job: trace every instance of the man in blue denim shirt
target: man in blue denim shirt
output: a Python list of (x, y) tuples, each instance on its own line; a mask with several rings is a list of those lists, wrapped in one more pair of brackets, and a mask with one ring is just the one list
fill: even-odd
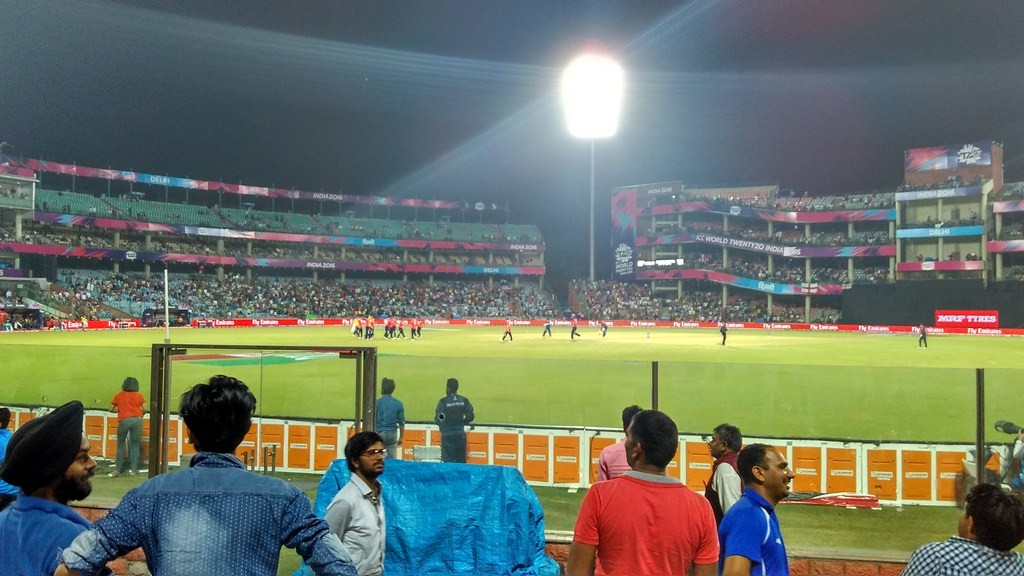
[(395, 386), (394, 380), (389, 378), (383, 378), (381, 385), (382, 396), (376, 402), (376, 432), (382, 436), (388, 458), (397, 458), (397, 447), (401, 445), (405, 430), (405, 415), (403, 402), (393, 397)]
[(350, 556), (324, 520), (314, 517), (307, 495), (281, 480), (249, 473), (233, 453), (249, 430), (257, 401), (244, 383), (226, 376), (215, 376), (206, 384), (198, 384), (182, 395), (180, 412), (198, 454), (191, 459), (190, 469), (154, 477), (126, 494), (121, 503), (91, 529), (80, 535), (63, 553), (63, 564), (56, 574), (99, 574), (107, 561), (142, 546), (149, 569), (154, 575), (169, 574), (180, 576), (235, 575), (276, 576), (281, 545), (296, 549), (317, 575), (357, 576)]

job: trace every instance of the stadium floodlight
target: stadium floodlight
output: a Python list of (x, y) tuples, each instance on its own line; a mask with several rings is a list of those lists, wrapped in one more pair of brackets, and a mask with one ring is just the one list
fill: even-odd
[(569, 133), (575, 137), (590, 140), (591, 148), (590, 193), (589, 279), (592, 283), (595, 279), (594, 264), (594, 231), (595, 221), (594, 208), (595, 186), (595, 139), (613, 137), (617, 131), (624, 90), (624, 75), (621, 66), (612, 59), (596, 54), (587, 54), (577, 58), (566, 68), (562, 80), (562, 99)]

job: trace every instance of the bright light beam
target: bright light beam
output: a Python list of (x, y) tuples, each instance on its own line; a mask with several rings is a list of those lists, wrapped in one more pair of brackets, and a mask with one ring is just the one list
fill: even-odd
[(587, 54), (579, 57), (567, 67), (562, 79), (562, 89), (563, 103), (569, 133), (577, 138), (592, 139), (609, 138), (617, 132), (624, 91), (624, 75), (621, 66), (610, 58), (593, 54)]
[(563, 103), (569, 133), (575, 137), (590, 140), (589, 251), (589, 279), (592, 284), (595, 280), (595, 140), (613, 136), (617, 131), (624, 87), (624, 75), (620, 65), (609, 58), (595, 54), (586, 54), (574, 60), (567, 68), (563, 76), (562, 87)]

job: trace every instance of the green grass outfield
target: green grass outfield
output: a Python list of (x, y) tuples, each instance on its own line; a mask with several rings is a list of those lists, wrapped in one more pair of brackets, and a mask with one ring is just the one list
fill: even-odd
[[(473, 402), (479, 423), (618, 427), (621, 408), (629, 404), (651, 405), (652, 361), (659, 361), (660, 408), (674, 417), (681, 430), (704, 434), (723, 420), (738, 424), (748, 436), (972, 442), (976, 368), (986, 368), (986, 418), (1024, 421), (1019, 389), (1024, 382), (1024, 339), (1004, 337), (930, 336), (928, 350), (918, 350), (915, 335), (732, 330), (724, 348), (716, 330), (614, 329), (603, 340), (595, 329), (583, 329), (583, 339), (570, 343), (567, 329), (556, 330), (554, 338), (540, 338), (541, 328), (515, 328), (515, 342), (501, 344), (502, 328), (425, 327), (423, 340), (370, 340), (379, 350), (379, 375), (395, 378), (410, 421), (430, 421), (447, 377), (456, 376)], [(80, 398), (87, 406), (104, 409), (126, 375), (148, 379), (151, 344), (164, 342), (163, 330), (0, 334), (0, 366), (4, 366), (0, 404), (54, 405)], [(334, 355), (313, 352), (223, 358), (204, 350), (191, 350), (190, 359), (175, 361), (172, 370), (174, 394), (218, 372), (243, 378), (257, 392), (263, 414), (331, 419), (351, 418), (353, 411), (353, 364)], [(779, 510), (788, 545), (909, 552), (925, 542), (944, 538), (955, 531), (957, 509), (918, 507), (878, 511), (791, 506)], [(341, 328), (176, 329), (170, 333), (174, 344), (247, 344), (261, 346), (339, 346), (368, 344)], [(583, 491), (538, 487), (550, 529), (571, 530)], [(141, 478), (96, 477), (94, 497), (116, 499)], [(285, 551), (281, 574), (288, 574), (297, 564), (294, 554)], [(1006, 441), (1009, 437), (991, 431), (991, 440)]]
[[(740, 426), (748, 436), (972, 442), (976, 368), (985, 368), (987, 418), (1024, 421), (1017, 390), (1024, 382), (1024, 339), (1008, 337), (930, 336), (930, 349), (918, 349), (915, 335), (731, 330), (727, 346), (721, 346), (718, 331), (693, 329), (615, 329), (602, 339), (596, 329), (584, 329), (582, 339), (570, 342), (567, 329), (556, 330), (554, 338), (541, 338), (541, 328), (517, 327), (513, 343), (501, 343), (502, 327), (425, 327), (422, 340), (358, 340), (341, 327), (172, 329), (171, 340), (177, 344), (322, 346), (371, 345), (379, 348), (378, 375), (395, 378), (410, 421), (430, 421), (447, 377), (456, 376), (477, 410), (477, 423), (554, 426), (619, 427), (619, 411), (628, 404), (651, 405), (652, 361), (658, 361), (659, 407), (674, 418), (682, 431), (704, 433), (725, 420)], [(125, 375), (148, 380), (151, 343), (164, 342), (163, 330), (0, 334), (0, 365), (5, 366), (0, 403), (15, 405), (57, 405), (71, 399), (81, 399), (88, 407), (105, 408)], [(327, 353), (255, 353), (220, 358), (216, 351), (194, 350), (175, 362), (172, 370), (174, 394), (218, 372), (240, 377), (256, 391), (263, 415), (330, 419), (352, 418), (354, 409), (353, 362)], [(992, 440), (1006, 440), (993, 430)]]

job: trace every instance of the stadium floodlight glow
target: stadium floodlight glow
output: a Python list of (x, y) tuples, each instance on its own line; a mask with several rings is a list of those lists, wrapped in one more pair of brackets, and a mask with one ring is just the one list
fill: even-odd
[(618, 63), (604, 56), (588, 54), (576, 58), (565, 70), (562, 80), (562, 94), (568, 130), (573, 137), (586, 139), (609, 138), (617, 132), (624, 85), (624, 77), (622, 68)]
[(590, 190), (589, 281), (595, 282), (594, 234), (595, 221), (594, 208), (595, 186), (595, 139), (613, 137), (617, 131), (624, 90), (624, 74), (620, 65), (609, 58), (594, 54), (586, 54), (575, 59), (565, 70), (562, 80), (562, 99), (569, 133), (576, 138), (590, 139), (591, 149)]

